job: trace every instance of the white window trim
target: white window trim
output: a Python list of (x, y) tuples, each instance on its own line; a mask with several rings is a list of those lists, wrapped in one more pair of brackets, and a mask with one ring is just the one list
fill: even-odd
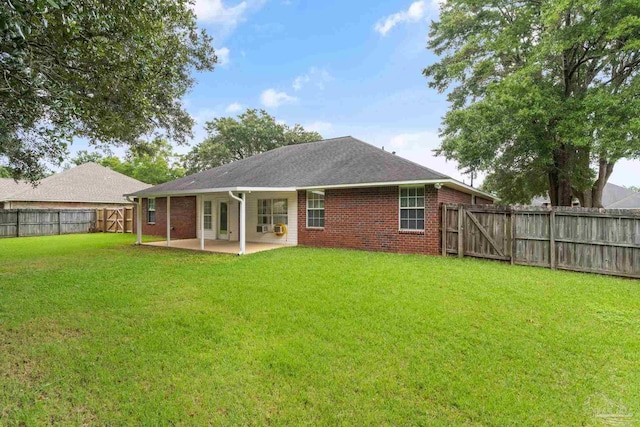
[[(212, 231), (214, 227), (213, 220), (214, 217), (213, 212), (213, 201), (211, 200), (204, 200), (203, 203), (203, 228), (205, 231)], [(208, 202), (210, 205), (210, 213), (208, 214), (207, 215), (205, 207)], [(205, 221), (205, 220), (208, 216), (210, 219), (209, 224), (209, 228), (206, 228)]]
[[(426, 189), (424, 185), (409, 185), (405, 186), (398, 186), (398, 231), (408, 233), (424, 233), (426, 229), (426, 217), (424, 214), (426, 206)], [(406, 189), (409, 188), (424, 188), (424, 199), (422, 208), (418, 207), (401, 207), (401, 195), (402, 189)], [(403, 209), (411, 209), (415, 210), (418, 209), (423, 209), (423, 214), (424, 228), (420, 229), (402, 228), (402, 217), (401, 213)]]
[[(156, 199), (155, 197), (153, 198), (148, 198), (147, 203), (147, 224), (154, 224), (157, 222), (155, 221), (156, 215)], [(149, 212), (154, 212), (154, 220), (153, 222), (149, 221)], [(153, 209), (151, 209), (151, 202), (153, 199)]]
[[(269, 226), (273, 226), (277, 223), (274, 223), (274, 216), (286, 216), (287, 220), (285, 225), (289, 226), (289, 202), (288, 198), (284, 197), (278, 198), (267, 198), (257, 199), (257, 226), (265, 225)], [(274, 214), (273, 211), (274, 201), (280, 201), (283, 200), (285, 201), (287, 205), (286, 213), (282, 214)], [(260, 214), (260, 202), (265, 200), (271, 201), (269, 207), (270, 211), (268, 214)], [(269, 216), (269, 224), (260, 224), (260, 216)]]
[[(315, 211), (325, 211), (325, 207), (321, 208), (309, 208), (309, 194), (311, 193), (322, 194), (322, 199), (324, 203), (325, 199), (325, 194), (324, 190), (307, 190), (306, 195), (305, 205), (306, 211), (306, 229), (324, 230), (324, 226), (320, 227), (316, 226), (310, 226), (309, 223), (309, 214), (308, 214), (310, 210)], [(326, 222), (326, 217), (325, 220)]]

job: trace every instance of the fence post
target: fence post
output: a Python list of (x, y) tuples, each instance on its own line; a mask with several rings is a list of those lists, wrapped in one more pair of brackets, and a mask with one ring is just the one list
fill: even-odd
[(552, 269), (556, 269), (556, 264), (555, 241), (555, 208), (552, 207), (549, 217), (549, 239), (550, 237), (549, 243), (550, 251), (549, 256), (550, 262), (550, 266)]
[(463, 205), (459, 205), (458, 212), (458, 257), (463, 259), (464, 255), (464, 237), (463, 232), (464, 227), (463, 227), (465, 211), (464, 210)]
[(514, 265), (516, 256), (517, 247), (516, 242), (516, 215), (513, 209), (514, 208), (510, 208), (510, 221), (511, 231), (510, 236), (511, 240), (510, 245), (511, 243), (511, 264)]
[(62, 233), (62, 223), (61, 216), (62, 212), (60, 209), (58, 212), (58, 235), (61, 235)]
[(442, 206), (442, 218), (441, 222), (442, 232), (442, 256), (445, 257), (447, 256), (447, 208), (445, 203), (443, 203)]
[(17, 211), (16, 224), (16, 237), (20, 237), (20, 216), (21, 212), (19, 208)]

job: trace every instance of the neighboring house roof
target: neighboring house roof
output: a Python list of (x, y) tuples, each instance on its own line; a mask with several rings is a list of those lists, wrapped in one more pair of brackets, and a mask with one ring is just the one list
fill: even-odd
[(150, 188), (139, 192), (133, 195), (166, 195), (228, 190), (257, 189), (291, 189), (362, 186), (368, 184), (406, 183), (416, 181), (447, 182), (458, 187), (493, 198), (494, 197), (454, 180), (445, 175), (351, 137), (342, 137), (309, 143), (285, 146)]
[(636, 193), (635, 192), (627, 188), (610, 183), (606, 183), (603, 193), (602, 201), (605, 208), (609, 208), (613, 204), (618, 202)]
[[(637, 193), (632, 190), (612, 183), (606, 183), (603, 192), (602, 201), (604, 208), (615, 208), (611, 205)], [(547, 197), (536, 197), (531, 201), (531, 205), (535, 206), (539, 206), (550, 203), (550, 199)]]
[(12, 195), (22, 191), (26, 190), (32, 186), (27, 182), (21, 181), (16, 181), (12, 178), (0, 178), (0, 201), (5, 200)]
[(128, 203), (123, 194), (142, 190), (151, 186), (95, 163), (86, 163), (81, 165), (50, 176), (40, 181), (35, 188), (31, 186), (8, 196), (0, 198), (1, 201), (61, 202), (110, 203)]
[(628, 196), (623, 199), (611, 204), (605, 207), (611, 209), (640, 209), (640, 192), (635, 192)]

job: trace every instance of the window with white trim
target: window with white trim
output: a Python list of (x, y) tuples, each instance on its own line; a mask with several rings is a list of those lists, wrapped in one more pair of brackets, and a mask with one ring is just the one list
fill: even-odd
[(324, 195), (324, 191), (307, 191), (307, 228), (324, 228), (325, 218)]
[(281, 223), (287, 225), (288, 223), (288, 199), (258, 199), (258, 225), (266, 225), (270, 226)]
[(425, 191), (424, 186), (420, 186), (416, 187), (400, 187), (400, 230), (424, 230), (425, 228), (424, 212), (425, 200)]
[(204, 201), (203, 220), (203, 225), (205, 230), (211, 230), (212, 228), (212, 201)]
[(148, 199), (147, 210), (147, 223), (150, 224), (155, 224), (156, 214), (156, 199), (154, 198), (150, 198)]

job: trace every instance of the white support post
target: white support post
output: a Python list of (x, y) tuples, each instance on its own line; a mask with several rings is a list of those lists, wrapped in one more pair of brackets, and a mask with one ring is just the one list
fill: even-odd
[(201, 196), (200, 217), (200, 247), (203, 252), (205, 247), (204, 234), (204, 207), (205, 203), (204, 199), (204, 195)]
[(240, 246), (239, 255), (244, 255), (246, 247), (246, 219), (245, 196), (243, 192), (241, 197), (235, 196), (232, 191), (229, 191), (229, 196), (240, 202), (240, 240)]
[(166, 229), (167, 237), (167, 246), (170, 247), (171, 238), (170, 234), (171, 230), (170, 203), (170, 196), (167, 196), (166, 209), (166, 223), (167, 231)]
[(240, 240), (240, 254), (242, 255), (246, 253), (246, 212), (245, 193), (242, 193), (242, 200), (240, 204), (240, 235), (241, 233)]
[(138, 197), (137, 200), (136, 224), (137, 228), (137, 235), (136, 244), (141, 246), (142, 242), (142, 209), (143, 205), (141, 197)]

